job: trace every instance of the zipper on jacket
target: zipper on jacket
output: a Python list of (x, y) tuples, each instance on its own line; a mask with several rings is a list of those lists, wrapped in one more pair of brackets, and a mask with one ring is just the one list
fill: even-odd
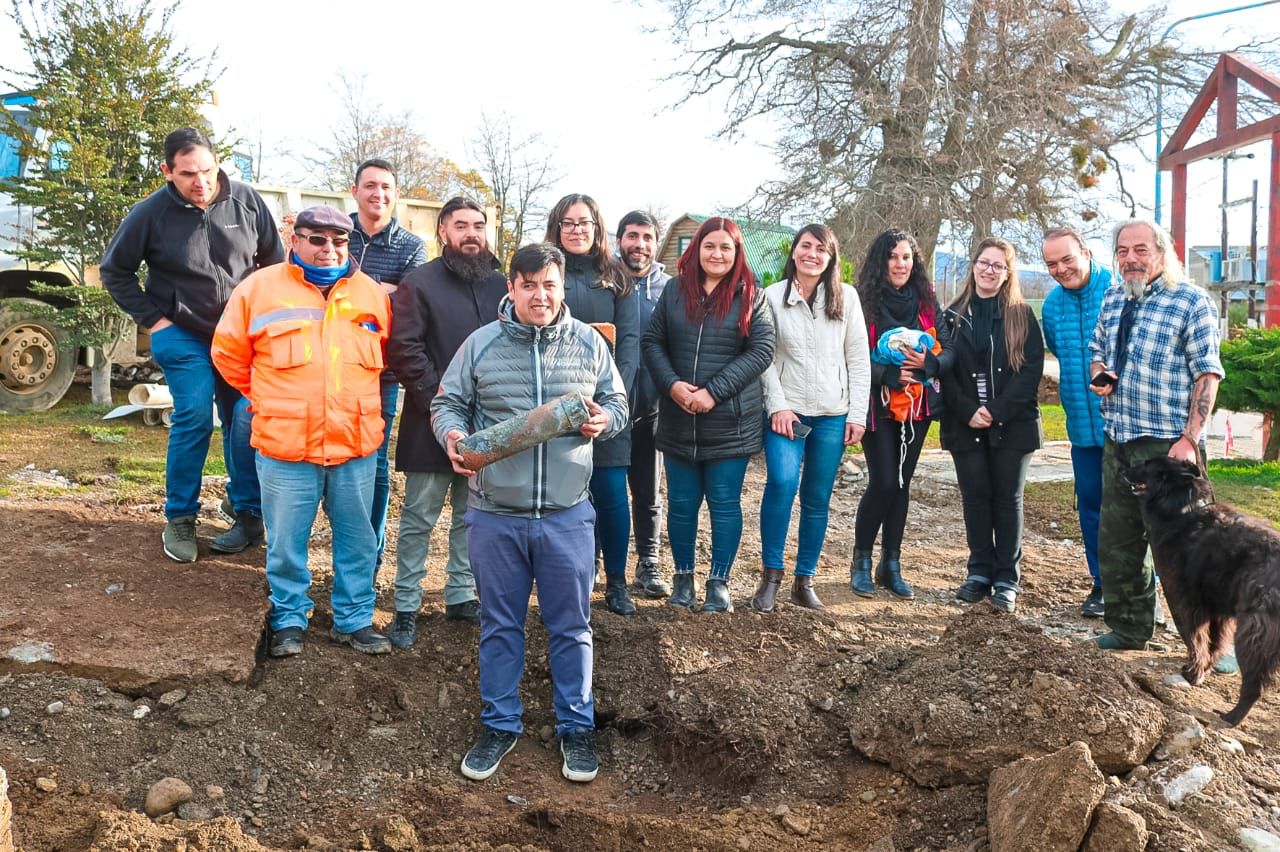
[[(545, 442), (537, 446), (535, 454), (534, 489), (534, 518), (541, 518), (544, 496)], [(540, 348), (542, 343), (542, 328), (534, 327), (533, 353), (534, 357), (534, 379), (535, 407), (543, 405), (543, 383)]]
[[(700, 322), (698, 334), (695, 346), (695, 352), (693, 364), (693, 373), (692, 377), (695, 382), (697, 381), (697, 371), (700, 352), (700, 347), (706, 315), (704, 310), (703, 318)], [(697, 459), (697, 415), (694, 413), (692, 421), (692, 436), (693, 458), (695, 462)]]

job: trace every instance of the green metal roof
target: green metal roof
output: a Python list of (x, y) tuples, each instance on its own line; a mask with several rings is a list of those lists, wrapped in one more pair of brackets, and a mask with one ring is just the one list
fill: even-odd
[[(732, 218), (742, 231), (749, 266), (758, 283), (763, 283), (766, 273), (780, 275), (787, 258), (782, 243), (790, 241), (796, 230), (779, 223), (759, 222), (732, 217), (727, 217)], [(688, 212), (687, 216), (700, 224), (713, 216)]]

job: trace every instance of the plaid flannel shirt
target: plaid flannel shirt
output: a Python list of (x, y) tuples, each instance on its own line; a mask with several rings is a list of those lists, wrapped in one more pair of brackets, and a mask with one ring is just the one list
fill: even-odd
[[(1114, 392), (1101, 400), (1105, 434), (1119, 445), (1143, 437), (1176, 441), (1186, 427), (1190, 411), (1191, 393), (1195, 379), (1204, 374), (1225, 375), (1219, 357), (1219, 335), (1216, 310), (1205, 291), (1189, 281), (1172, 287), (1161, 277), (1150, 283), (1139, 302), (1128, 341), (1126, 364)], [(1118, 278), (1105, 293), (1098, 322), (1089, 345), (1091, 363), (1101, 362), (1110, 370), (1116, 362), (1116, 339), (1126, 296), (1123, 281)]]

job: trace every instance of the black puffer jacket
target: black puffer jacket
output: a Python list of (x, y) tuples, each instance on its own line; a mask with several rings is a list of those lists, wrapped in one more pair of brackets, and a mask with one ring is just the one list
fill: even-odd
[[(986, 435), (992, 447), (1032, 450), (1042, 447), (1043, 435), (1037, 397), (1044, 364), (1044, 346), (1040, 327), (1034, 316), (1029, 316), (1028, 331), (1024, 347), (1024, 362), (1018, 373), (1011, 370), (1005, 343), (1003, 318), (997, 305), (986, 346), (975, 345), (970, 313), (959, 314), (953, 307), (943, 313), (938, 327), (947, 329), (955, 356), (951, 370), (941, 378), (945, 404), (940, 433), (942, 447), (955, 453), (980, 448), (982, 432)], [(980, 372), (991, 376), (991, 398), (986, 407), (994, 421), (988, 429), (973, 429), (967, 424), (979, 407), (975, 378)]]
[[(730, 311), (722, 320), (708, 315), (699, 322), (690, 321), (678, 278), (671, 281), (662, 294), (641, 343), (642, 356), (661, 394), (656, 440), (658, 449), (686, 461), (704, 461), (745, 456), (759, 451), (763, 445), (763, 394), (760, 377), (774, 359), (775, 338), (773, 320), (762, 290), (757, 289), (750, 305), (749, 336), (743, 337), (739, 330), (745, 287), (739, 282)], [(706, 389), (717, 403), (711, 411), (698, 415), (688, 414), (670, 398), (670, 388), (678, 380)]]

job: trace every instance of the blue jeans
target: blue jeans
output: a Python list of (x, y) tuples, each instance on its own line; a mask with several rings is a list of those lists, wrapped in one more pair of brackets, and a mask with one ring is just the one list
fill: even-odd
[(168, 519), (198, 515), (200, 486), (213, 428), (213, 407), (216, 403), (222, 427), (223, 454), (229, 477), (227, 491), (235, 510), (261, 514), (260, 495), (250, 439), (247, 402), (238, 391), (226, 383), (213, 365), (209, 343), (177, 325), (171, 325), (151, 335), (151, 354), (163, 371), (174, 401), (174, 410), (167, 446), (165, 515)]
[(383, 382), (381, 386), (381, 414), (384, 421), (384, 434), (383, 441), (376, 454), (376, 471), (370, 518), (376, 537), (376, 566), (380, 568), (386, 541), (385, 528), (389, 502), (390, 484), (389, 444), (399, 396), (399, 385), (392, 382)]
[(334, 629), (347, 634), (372, 625), (374, 609), (375, 536), (369, 520), (376, 460), (374, 454), (330, 466), (306, 462), (285, 462), (257, 453), (257, 469), (262, 488), (263, 517), (268, 531), (266, 569), (270, 592), (272, 631), (292, 627), (306, 628), (313, 605), (308, 593), (312, 577), (308, 565), (308, 544), (319, 505), (323, 504), (332, 528), (333, 582), (331, 600)]
[(667, 528), (672, 551), (675, 573), (693, 573), (695, 564), (695, 547), (700, 509), (705, 496), (711, 523), (712, 561), (709, 577), (713, 579), (728, 579), (740, 542), (742, 530), (741, 494), (749, 456), (698, 462), (689, 462), (676, 458), (669, 453), (664, 455), (668, 494)]
[(525, 623), (531, 591), (536, 582), (540, 617), (547, 631), (554, 706), (559, 736), (578, 729), (594, 730), (593, 665), (593, 636), (590, 624), (590, 598), (593, 581), (595, 511), (585, 499), (573, 507), (538, 518), (511, 517), (469, 508), (465, 517), (473, 573), (480, 593), (479, 686), (483, 706), (480, 720), (485, 726), (519, 735), (523, 729), (519, 686), (525, 662)]
[(766, 416), (764, 443), (767, 478), (760, 509), (762, 568), (782, 570), (784, 566), (783, 551), (789, 527), (793, 503), (798, 492), (801, 499), (795, 572), (796, 576), (814, 576), (827, 529), (830, 501), (835, 480), (844, 451), (845, 416), (797, 416), (813, 430), (804, 438), (790, 439), (773, 431)]
[(1088, 569), (1095, 589), (1101, 588), (1098, 557), (1098, 534), (1101, 514), (1102, 492), (1102, 469), (1103, 447), (1078, 447), (1072, 446), (1071, 451), (1078, 514)]
[(609, 577), (624, 578), (628, 556), (631, 518), (629, 505), (627, 479), (629, 469), (625, 466), (595, 467), (590, 480), (590, 495), (596, 514), (596, 535), (603, 557), (605, 573)]

